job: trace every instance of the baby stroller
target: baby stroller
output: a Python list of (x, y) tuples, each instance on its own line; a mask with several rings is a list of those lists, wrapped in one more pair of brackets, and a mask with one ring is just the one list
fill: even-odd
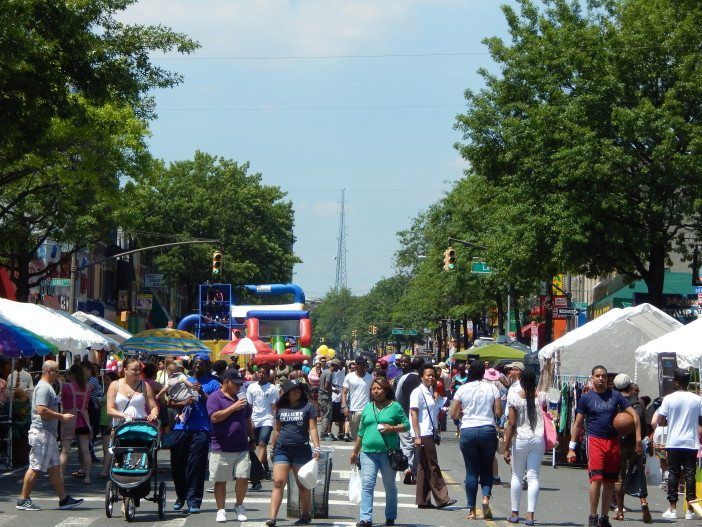
[[(136, 509), (140, 504), (141, 499), (152, 501), (158, 505), (158, 514), (160, 519), (164, 518), (166, 502), (165, 482), (157, 483), (157, 454), (160, 442), (160, 428), (158, 422), (154, 424), (140, 420), (133, 420), (122, 424), (115, 428), (112, 443), (113, 458), (105, 493), (105, 511), (108, 518), (112, 518), (114, 502), (123, 501), (125, 520), (129, 522), (134, 519)], [(148, 498), (153, 483), (153, 496)]]

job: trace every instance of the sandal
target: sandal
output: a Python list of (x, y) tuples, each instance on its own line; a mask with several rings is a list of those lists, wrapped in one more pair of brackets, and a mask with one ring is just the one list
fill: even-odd
[(108, 477), (107, 475), (103, 474), (98, 474), (97, 478), (100, 479), (107, 479)]
[(508, 522), (514, 524), (515, 524), (519, 523), (520, 519), (518, 515), (516, 515), (510, 514), (510, 515), (507, 519)]
[(72, 473), (72, 477), (79, 479), (84, 478), (85, 478), (85, 473), (81, 470), (79, 470)]
[(622, 510), (617, 508), (614, 513), (613, 518), (614, 520), (619, 521), (624, 521), (624, 514)]
[(468, 520), (476, 520), (477, 518), (476, 510), (473, 508), (474, 509), (469, 509), (469, 513), (467, 517)]
[(493, 517), (489, 502), (482, 504), (483, 518), (485, 520), (491, 520)]

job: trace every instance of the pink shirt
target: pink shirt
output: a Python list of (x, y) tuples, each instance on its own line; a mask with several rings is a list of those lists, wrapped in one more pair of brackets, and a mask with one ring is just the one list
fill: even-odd
[[(87, 427), (88, 425), (80, 410), (88, 410), (90, 394), (92, 390), (92, 386), (86, 383), (86, 389), (82, 391), (75, 381), (64, 385), (61, 391), (61, 401), (64, 412), (76, 414), (76, 428)], [(75, 407), (73, 404), (73, 393), (76, 392), (75, 399)]]

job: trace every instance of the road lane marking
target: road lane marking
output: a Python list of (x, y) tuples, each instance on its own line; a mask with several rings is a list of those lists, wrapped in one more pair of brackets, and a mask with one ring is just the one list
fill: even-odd
[(171, 519), (163, 522), (158, 522), (154, 524), (162, 527), (183, 527), (189, 517), (184, 517)]
[(54, 527), (59, 527), (82, 526), (89, 525), (98, 518), (82, 517), (68, 517), (63, 520)]
[(6, 515), (8, 516), (4, 516), (0, 517), (0, 526), (4, 525), (13, 521), (18, 517), (15, 515)]

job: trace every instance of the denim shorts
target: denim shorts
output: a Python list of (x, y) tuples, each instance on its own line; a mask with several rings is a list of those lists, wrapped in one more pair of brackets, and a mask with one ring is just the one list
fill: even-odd
[(312, 460), (312, 451), (309, 444), (301, 445), (280, 445), (276, 444), (273, 461), (273, 464), (286, 464), (298, 467), (303, 465)]

